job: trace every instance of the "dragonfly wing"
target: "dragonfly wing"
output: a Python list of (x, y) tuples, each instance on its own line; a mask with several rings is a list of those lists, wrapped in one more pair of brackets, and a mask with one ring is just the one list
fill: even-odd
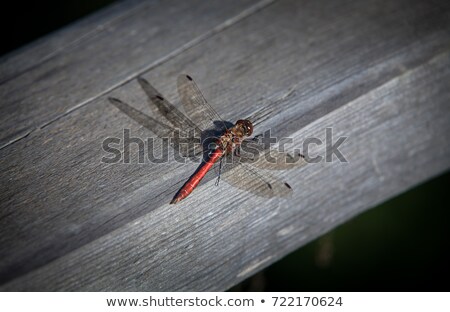
[(192, 78), (188, 75), (183, 74), (178, 77), (177, 83), (179, 95), (187, 114), (192, 120), (196, 124), (204, 131), (211, 128), (218, 121), (223, 129), (227, 128), (226, 124), (218, 114), (206, 100), (198, 87)]
[(150, 100), (156, 107), (160, 114), (171, 123), (174, 127), (178, 128), (188, 132), (192, 129), (201, 132), (201, 130), (187, 117), (157, 91), (148, 81), (141, 77), (138, 77), (138, 81), (140, 85)]
[(244, 140), (241, 145), (240, 149), (239, 162), (249, 164), (260, 169), (273, 170), (287, 170), (295, 168), (299, 168), (307, 164), (307, 163), (303, 155), (297, 152), (295, 154), (279, 151), (275, 149), (266, 149), (262, 143), (252, 140)]
[(190, 136), (185, 132), (164, 124), (157, 120), (132, 107), (126, 103), (118, 99), (110, 97), (108, 99), (114, 106), (141, 125), (155, 133), (160, 138), (165, 139), (165, 138), (169, 139), (172, 146), (175, 150), (180, 152), (183, 157), (197, 157), (202, 154), (201, 142), (200, 137)]
[(235, 187), (249, 192), (261, 197), (267, 198), (278, 197), (286, 197), (293, 193), (291, 186), (287, 183), (271, 175), (261, 172), (255, 168), (244, 163), (240, 163), (230, 166), (228, 161), (228, 164), (224, 165), (221, 176), (226, 182)]

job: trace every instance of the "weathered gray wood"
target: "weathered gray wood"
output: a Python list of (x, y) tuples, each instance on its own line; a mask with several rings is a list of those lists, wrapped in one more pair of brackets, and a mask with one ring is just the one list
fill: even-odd
[(147, 70), (165, 61), (172, 55), (177, 54), (226, 26), (235, 19), (247, 8), (251, 12), (267, 1), (249, 0), (233, 0), (225, 7), (220, 0), (208, 1), (207, 5), (202, 0), (182, 1), (136, 1), (114, 6), (104, 12), (91, 17), (56, 35), (47, 38), (24, 51), (6, 58), (0, 67), (0, 96), (2, 103), (0, 110), (0, 148), (25, 136), (37, 128), (43, 127), (71, 111), (90, 102), (94, 99), (134, 77), (138, 72)]
[[(183, 166), (175, 163), (138, 165), (136, 153), (132, 154), (133, 164), (106, 165), (101, 163), (101, 141), (108, 136), (120, 136), (122, 128), (130, 128), (133, 135), (145, 138), (153, 135), (107, 104), (106, 96), (112, 95), (127, 101), (142, 111), (149, 111), (144, 94), (135, 81), (131, 81), (1, 150), (0, 157), (2, 186), (1, 195), (0, 275), (4, 283), (1, 290), (223, 290), (350, 218), (384, 200), (450, 168), (450, 148), (446, 135), (450, 129), (449, 89), (450, 63), (449, 11), (444, 6), (410, 1), (309, 1), (280, 0), (149, 71), (143, 75), (170, 99), (175, 99), (175, 80), (178, 73), (187, 72), (193, 75), (211, 103), (227, 119), (232, 120), (251, 115), (257, 121), (258, 133), (272, 127), (275, 134), (292, 136), (297, 148), (306, 137), (324, 137), (326, 127), (332, 127), (335, 136), (350, 136), (341, 149), (349, 162), (345, 164), (339, 162), (312, 164), (301, 170), (279, 173), (294, 187), (294, 197), (286, 199), (261, 199), (235, 189), (223, 183), (218, 190), (210, 180), (178, 206), (166, 205), (174, 193), (195, 168), (196, 164)], [(324, 145), (314, 147), (311, 153), (324, 154)], [(123, 55), (124, 64), (130, 56)], [(86, 57), (91, 53), (83, 49)]]

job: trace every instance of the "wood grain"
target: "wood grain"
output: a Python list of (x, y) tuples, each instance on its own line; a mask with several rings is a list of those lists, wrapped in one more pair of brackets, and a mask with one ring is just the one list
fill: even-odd
[[(144, 76), (167, 97), (176, 102), (176, 76), (183, 72), (191, 74), (216, 110), (229, 121), (250, 116), (260, 132), (270, 128), (275, 135), (293, 137), (295, 147), (301, 147), (303, 140), (311, 136), (324, 139), (326, 127), (333, 128), (333, 137), (348, 136), (341, 149), (349, 162), (308, 164), (305, 168), (279, 173), (294, 189), (294, 195), (287, 199), (261, 199), (222, 183), (218, 190), (210, 179), (180, 205), (167, 205), (172, 196), (197, 166), (193, 163), (137, 164), (138, 152), (131, 153), (131, 164), (103, 164), (102, 141), (108, 137), (120, 137), (124, 128), (130, 129), (132, 135), (144, 139), (154, 135), (108, 104), (107, 95), (121, 98), (142, 111), (151, 113), (145, 96), (135, 79), (113, 88), (114, 82), (90, 80), (102, 95), (62, 116), (47, 126), (0, 150), (1, 177), (0, 250), (1, 290), (224, 290), (359, 213), (423, 181), (446, 171), (450, 166), (450, 147), (446, 135), (450, 129), (450, 91), (447, 86), (450, 77), (450, 10), (444, 4), (415, 1), (307, 1), (279, 0), (236, 22), (187, 50), (144, 72)], [(120, 75), (142, 73), (142, 68), (125, 66), (130, 58), (125, 48), (117, 59)], [(76, 58), (89, 59), (93, 52), (89, 49), (78, 49)], [(310, 154), (325, 155), (325, 144), (311, 147)], [(123, 46), (139, 45), (137, 35)], [(58, 86), (47, 85), (49, 95)], [(123, 27), (136, 27), (131, 20)], [(104, 45), (104, 41), (96, 40), (93, 44)]]
[(205, 38), (235, 20), (247, 8), (249, 12), (268, 1), (246, 0), (233, 0), (226, 6), (222, 6), (222, 1), (214, 0), (206, 4), (201, 0), (181, 1), (135, 1), (114, 6), (107, 10), (83, 21), (62, 32), (37, 43), (26, 50), (6, 58), (0, 67), (0, 95), (2, 102), (0, 109), (0, 148), (27, 135), (32, 131), (45, 126), (73, 110), (90, 102), (99, 96), (135, 77), (137, 73), (150, 69)]

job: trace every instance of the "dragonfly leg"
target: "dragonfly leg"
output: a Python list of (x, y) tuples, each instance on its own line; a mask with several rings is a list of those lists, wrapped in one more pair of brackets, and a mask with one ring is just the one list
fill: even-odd
[(240, 157), (241, 155), (241, 151), (240, 146), (237, 146), (234, 151), (234, 153), (236, 157)]
[(221, 158), (219, 162), (219, 165), (218, 176), (216, 180), (215, 185), (218, 186), (220, 181), (221, 172), (222, 168), (223, 158)]

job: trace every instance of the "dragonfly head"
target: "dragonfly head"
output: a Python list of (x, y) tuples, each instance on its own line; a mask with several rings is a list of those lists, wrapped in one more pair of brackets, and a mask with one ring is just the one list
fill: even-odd
[(235, 125), (244, 135), (245, 136), (251, 136), (251, 135), (253, 132), (253, 124), (248, 120), (238, 120)]

